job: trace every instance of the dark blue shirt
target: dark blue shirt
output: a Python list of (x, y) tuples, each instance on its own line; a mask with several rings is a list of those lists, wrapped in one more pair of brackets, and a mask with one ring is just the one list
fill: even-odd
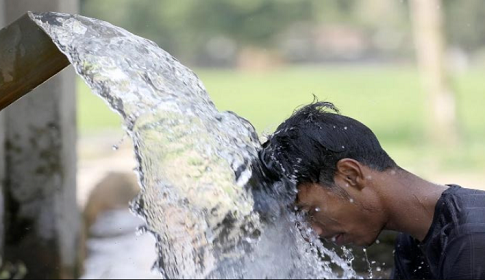
[(485, 279), (485, 191), (466, 189), (455, 185), (451, 185), (440, 197), (437, 203), (431, 228), (422, 243), (406, 234), (400, 234), (396, 242), (395, 255), (395, 266), (393, 278), (398, 279)]

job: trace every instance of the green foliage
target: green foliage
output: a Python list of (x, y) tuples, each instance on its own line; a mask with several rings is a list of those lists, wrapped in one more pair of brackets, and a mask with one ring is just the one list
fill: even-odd
[(469, 0), (465, 1), (447, 0), (443, 0), (445, 7), (445, 26), (446, 33), (449, 43), (461, 47), (470, 51), (474, 51), (482, 48), (485, 43), (485, 24), (483, 24), (483, 20), (485, 17), (485, 1), (481, 0)]
[(198, 30), (206, 35), (222, 35), (234, 39), (243, 44), (266, 46), (271, 42), (272, 34), (277, 34), (286, 28), (289, 22), (303, 18), (308, 18), (311, 12), (309, 1), (278, 1), (274, 0), (264, 1), (254, 0), (240, 1), (215, 0), (211, 1), (196, 1), (188, 14), (189, 18), (188, 24), (189, 28), (198, 28)]
[(18, 262), (14, 264), (10, 262), (4, 262), (0, 257), (0, 279), (24, 279), (27, 274), (27, 270), (26, 266), (22, 263)]
[[(402, 24), (405, 19), (402, 13), (404, 5), (394, 5), (387, 22), (381, 22), (381, 16), (370, 15), (367, 6), (360, 1), (352, 0), (241, 0), (166, 0), (160, 1), (140, 0), (136, 1), (122, 0), (81, 0), (81, 14), (105, 20), (143, 37), (149, 38), (183, 61), (193, 62), (205, 54), (208, 42), (214, 38), (225, 38), (231, 40), (239, 49), (249, 46), (270, 49), (276, 49), (281, 42), (281, 37), (290, 27), (303, 23), (309, 26), (322, 23), (350, 25), (360, 29), (376, 30), (383, 26), (394, 26), (393, 21)], [(390, 12), (386, 11), (385, 16)]]
[[(222, 37), (232, 40), (238, 47), (253, 46), (272, 49), (276, 48), (280, 42), (281, 35), (290, 27), (299, 23), (309, 23), (340, 24), (368, 31), (370, 37), (376, 34), (400, 33), (411, 34), (408, 0), (375, 0), (369, 1), (347, 0), (188, 0), (136, 0), (81, 0), (81, 14), (101, 19), (125, 28), (138, 35), (151, 39), (168, 51), (184, 61), (197, 61), (197, 58), (206, 54), (207, 43), (213, 38)], [(485, 26), (482, 22), (485, 15), (485, 1), (481, 0), (458, 1), (454, 0), (443, 0), (443, 9), (445, 17), (447, 38), (453, 44), (472, 51), (479, 50), (485, 43)], [(412, 48), (412, 41), (406, 40), (407, 45), (398, 47)]]
[(170, 52), (178, 56), (188, 56), (196, 50), (203, 50), (208, 39), (215, 36), (223, 36), (234, 40), (243, 45), (266, 46), (271, 45), (276, 35), (286, 28), (291, 22), (303, 20), (313, 20), (312, 1), (308, 0), (291, 1), (287, 0), (247, 0), (243, 1), (235, 0), (216, 0), (152, 1), (146, 0), (132, 1), (106, 0), (102, 1), (84, 0), (81, 4), (81, 10), (83, 15), (102, 19), (123, 27), (136, 34), (153, 40)]

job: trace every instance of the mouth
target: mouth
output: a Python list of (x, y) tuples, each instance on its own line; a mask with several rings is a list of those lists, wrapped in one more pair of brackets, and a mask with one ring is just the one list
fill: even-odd
[(344, 234), (338, 234), (336, 237), (336, 243), (341, 246), (342, 245), (346, 244), (345, 243)]
[(334, 235), (333, 236), (329, 238), (325, 238), (325, 239), (337, 244), (338, 246), (344, 245), (345, 241), (343, 232), (338, 234)]

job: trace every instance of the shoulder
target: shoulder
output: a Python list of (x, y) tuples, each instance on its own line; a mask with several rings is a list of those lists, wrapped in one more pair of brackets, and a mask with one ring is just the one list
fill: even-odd
[(446, 222), (448, 226), (454, 229), (463, 225), (471, 223), (480, 223), (484, 222), (485, 212), (485, 191), (463, 188), (455, 185), (451, 185), (449, 190), (444, 192), (443, 199), (438, 202), (442, 203), (441, 207), (443, 207), (442, 216), (442, 222)]
[(459, 230), (451, 234), (448, 242), (442, 253), (441, 270), (441, 276), (446, 279), (455, 278), (467, 278), (471, 279), (480, 278), (485, 278), (485, 270), (483, 269), (483, 265), (485, 257), (485, 223), (481, 224), (474, 224), (461, 226)]
[(445, 279), (456, 278), (485, 278), (485, 270), (482, 269), (485, 256), (485, 191), (456, 187), (448, 194), (445, 201), (447, 210), (442, 218), (444, 223), (439, 235), (439, 239), (442, 246), (440, 265), (440, 276)]
[(445, 191), (438, 202), (434, 220), (429, 234), (429, 238), (423, 242), (422, 247), (425, 254), (435, 274), (442, 278), (453, 278), (455, 274), (462, 278), (468, 274), (465, 273), (473, 273), (473, 262), (477, 262), (485, 257), (485, 192), (452, 185), (449, 189)]

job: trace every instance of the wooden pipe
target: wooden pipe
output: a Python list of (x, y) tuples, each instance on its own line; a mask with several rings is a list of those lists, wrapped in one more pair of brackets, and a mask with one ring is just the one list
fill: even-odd
[(59, 72), (70, 64), (65, 55), (59, 51), (48, 35), (30, 18), (29, 13), (27, 13), (11, 24), (0, 31), (0, 111), (2, 110)]

